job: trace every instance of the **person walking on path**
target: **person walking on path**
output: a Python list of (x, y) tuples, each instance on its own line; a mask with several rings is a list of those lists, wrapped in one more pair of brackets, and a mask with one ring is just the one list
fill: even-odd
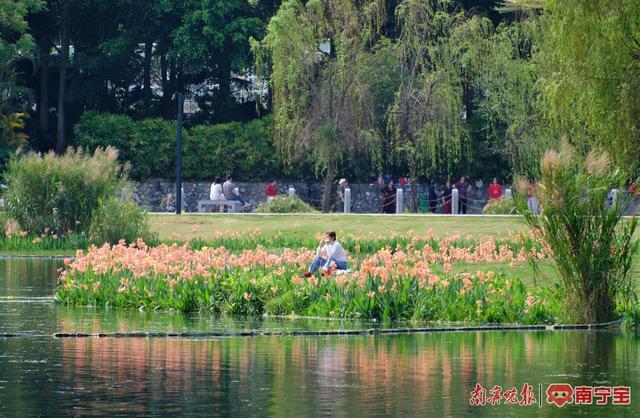
[(349, 187), (348, 182), (345, 178), (341, 178), (338, 183), (337, 193), (339, 200), (340, 203), (344, 203), (345, 190)]
[(306, 277), (311, 277), (313, 273), (321, 268), (323, 276), (332, 274), (331, 265), (333, 262), (338, 270), (346, 270), (348, 267), (346, 254), (336, 238), (336, 233), (333, 231), (327, 231), (324, 235), (316, 252), (316, 257), (307, 271), (304, 275)]
[(502, 185), (498, 183), (498, 181), (496, 177), (494, 177), (492, 182), (489, 187), (489, 199), (492, 200), (497, 200), (501, 198), (502, 196)]
[(452, 189), (451, 182), (448, 178), (443, 189), (443, 213), (446, 214), (451, 214), (452, 212)]
[(528, 186), (528, 193), (527, 206), (530, 211), (535, 215), (540, 215), (540, 206), (537, 199), (536, 194), (536, 185), (534, 180), (530, 180)]
[(390, 214), (395, 213), (396, 205), (396, 196), (397, 190), (394, 184), (394, 180), (389, 180), (389, 181), (382, 191), (383, 197), (383, 213)]
[(276, 182), (277, 181), (273, 180), (266, 186), (265, 190), (265, 194), (266, 194), (268, 200), (272, 200), (276, 195), (277, 193)]
[(459, 209), (459, 213), (466, 214), (467, 212), (467, 200), (468, 194), (471, 189), (471, 185), (466, 182), (466, 176), (461, 176), (460, 180), (455, 185), (458, 190), (459, 202), (460, 202)]

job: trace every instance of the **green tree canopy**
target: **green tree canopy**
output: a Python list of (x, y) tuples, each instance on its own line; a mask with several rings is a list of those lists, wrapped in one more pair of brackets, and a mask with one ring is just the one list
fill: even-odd
[(361, 60), (376, 42), (384, 15), (384, 3), (378, 0), (365, 1), (343, 0), (332, 1), (312, 0), (304, 4), (298, 0), (286, 0), (269, 24), (266, 36), (261, 44), (253, 43), (258, 59), (258, 68), (264, 68), (265, 59), (270, 63), (269, 79), (272, 90), (274, 119), (276, 130), (275, 137), (281, 151), (291, 162), (310, 158), (324, 175), (323, 211), (329, 210), (337, 164), (342, 157), (361, 151), (379, 152), (379, 135), (375, 134), (371, 93), (360, 72)]
[(35, 0), (0, 0), (0, 161), (4, 162), (8, 156), (9, 151), (27, 138), (23, 133), (16, 131), (24, 128), (23, 121), (25, 114), (21, 112), (25, 110), (32, 96), (30, 90), (19, 84), (16, 65), (19, 61), (32, 58), (35, 44), (29, 30), (26, 18), (28, 14), (40, 9), (43, 5), (43, 1)]
[(582, 0), (570, 2), (559, 0), (546, 0), (544, 4), (545, 33), (543, 51), (543, 72), (541, 80), (548, 106), (548, 116), (559, 135), (567, 134), (584, 153), (592, 145), (606, 149), (616, 162), (627, 167), (638, 167), (638, 151), (640, 147), (640, 49), (640, 2), (633, 0), (608, 0), (596, 1)]
[[(396, 152), (408, 162), (410, 176), (415, 182), (420, 174), (433, 174), (439, 165), (449, 171), (459, 161), (467, 136), (466, 128), (463, 119), (463, 73), (462, 58), (465, 52), (458, 37), (465, 37), (471, 30), (463, 12), (453, 11), (449, 1), (426, 2), (421, 0), (404, 0), (396, 9), (400, 30), (398, 45), (399, 77), (400, 83), (390, 115), (389, 125), (392, 130)], [(417, 209), (415, 192), (413, 191), (413, 209)]]

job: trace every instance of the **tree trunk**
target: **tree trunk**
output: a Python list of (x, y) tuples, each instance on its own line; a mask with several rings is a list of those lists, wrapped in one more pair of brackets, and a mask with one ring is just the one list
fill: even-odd
[(150, 112), (151, 90), (151, 73), (152, 51), (153, 42), (148, 40), (145, 44), (144, 59), (143, 91), (144, 103), (145, 110), (149, 113)]
[(333, 188), (333, 184), (335, 176), (335, 158), (332, 152), (329, 156), (327, 167), (327, 172), (323, 184), (322, 209), (322, 213), (328, 213), (331, 207), (332, 194)]
[(39, 126), (41, 133), (41, 135), (46, 136), (48, 132), (49, 126), (49, 76), (48, 57), (48, 53), (42, 51), (40, 66), (40, 95), (38, 108), (39, 116)]
[(62, 23), (63, 29), (61, 48), (61, 61), (59, 82), (58, 105), (56, 145), (56, 151), (60, 154), (64, 152), (65, 144), (65, 100), (66, 78), (66, 70), (69, 58), (69, 13), (70, 9), (69, 0), (65, 0), (63, 7), (63, 19)]
[[(335, 176), (335, 153), (328, 146), (329, 152), (327, 163), (327, 172), (324, 180), (322, 202), (322, 212), (325, 213), (329, 212), (331, 206), (333, 183)], [(329, 76), (328, 83), (329, 87), (328, 110), (328, 117), (331, 122), (335, 122), (334, 113), (334, 105), (333, 72), (329, 72)], [(335, 137), (331, 137), (335, 145), (337, 142)], [(338, 136), (337, 126), (336, 122), (336, 129), (334, 134)]]
[(418, 198), (417, 193), (417, 183), (416, 185), (417, 177), (417, 165), (415, 161), (413, 161), (410, 166), (410, 171), (411, 193), (411, 197), (412, 207), (411, 209), (413, 213), (417, 213), (418, 209), (417, 198)]
[(162, 98), (162, 116), (166, 119), (170, 119), (171, 103), (171, 97), (172, 95), (168, 72), (169, 72), (169, 63), (167, 58), (165, 54), (163, 54), (160, 61), (161, 67), (161, 82), (163, 95)]

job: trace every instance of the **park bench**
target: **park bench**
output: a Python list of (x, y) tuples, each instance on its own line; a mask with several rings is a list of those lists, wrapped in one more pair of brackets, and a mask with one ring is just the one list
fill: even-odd
[(229, 208), (228, 213), (240, 213), (241, 202), (233, 200), (199, 200), (198, 203), (198, 212), (200, 213), (205, 212), (205, 206), (219, 206), (223, 207), (228, 206)]

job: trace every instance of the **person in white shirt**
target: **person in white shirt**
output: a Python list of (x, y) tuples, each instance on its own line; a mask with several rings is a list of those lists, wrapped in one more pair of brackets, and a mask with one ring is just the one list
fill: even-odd
[[(210, 193), (210, 200), (225, 200), (221, 179), (220, 177), (216, 177), (214, 181), (211, 186)], [(219, 204), (219, 208), (220, 212), (224, 212), (224, 206)]]
[(221, 178), (217, 176), (211, 186), (210, 193), (210, 200), (225, 200), (225, 198), (223, 192), (223, 188), (221, 182)]
[(316, 257), (306, 273), (305, 272), (305, 277), (309, 277), (316, 271), (321, 268), (324, 276), (330, 274), (330, 265), (333, 262), (338, 270), (346, 270), (348, 267), (346, 254), (336, 238), (336, 234), (333, 230), (328, 232), (326, 232), (316, 252)]

